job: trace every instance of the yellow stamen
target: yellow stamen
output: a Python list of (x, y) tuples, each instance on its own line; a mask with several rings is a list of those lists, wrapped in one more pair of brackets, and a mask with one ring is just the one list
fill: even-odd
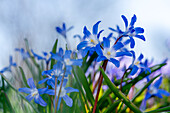
[(111, 55), (111, 52), (109, 51), (108, 50), (107, 55)]
[(95, 43), (93, 39), (91, 39), (89, 40), (93, 43)]
[(134, 64), (138, 65), (140, 62), (138, 61)]

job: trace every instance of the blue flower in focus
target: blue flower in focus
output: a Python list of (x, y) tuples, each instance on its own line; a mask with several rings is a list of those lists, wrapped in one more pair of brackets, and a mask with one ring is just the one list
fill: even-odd
[(21, 55), (23, 59), (24, 60), (28, 58), (30, 58), (30, 56), (28, 52), (26, 52), (22, 47), (21, 49), (17, 48), (14, 50), (20, 52)]
[[(162, 95), (169, 96), (170, 96), (170, 93), (162, 89), (159, 89), (160, 86), (162, 82), (162, 77), (160, 77), (155, 83), (149, 86), (144, 99), (142, 102), (141, 106), (140, 107), (141, 110), (145, 110), (146, 108), (146, 101), (153, 96), (157, 96), (158, 98), (162, 98)], [(147, 82), (151, 81), (150, 80), (148, 76), (145, 78), (147, 78)]]
[(33, 78), (29, 78), (27, 81), (27, 85), (28, 84), (30, 88), (19, 88), (18, 90), (19, 92), (23, 92), (29, 94), (29, 95), (25, 97), (29, 102), (33, 99), (34, 99), (34, 102), (41, 105), (42, 106), (46, 106), (47, 104), (42, 98), (40, 95), (45, 93), (46, 92), (48, 88), (45, 88), (37, 89), (34, 83)]
[(64, 22), (62, 28), (58, 27), (56, 27), (56, 31), (60, 34), (65, 38), (67, 38), (67, 37), (66, 33), (72, 29), (73, 29), (73, 26), (72, 26), (67, 29), (66, 30), (66, 26)]
[(97, 62), (105, 60), (109, 60), (111, 62), (117, 67), (119, 67), (120, 64), (118, 60), (115, 59), (115, 57), (118, 57), (126, 55), (127, 56), (131, 56), (133, 55), (129, 52), (117, 52), (118, 50), (124, 46), (121, 42), (116, 43), (115, 45), (111, 46), (110, 43), (109, 39), (105, 38), (103, 38), (103, 45), (102, 49), (100, 44), (99, 43), (96, 47), (96, 51), (98, 55), (97, 60)]
[(4, 68), (1, 70), (0, 69), (0, 73), (3, 73), (7, 71), (11, 72), (11, 68), (12, 66), (16, 67), (18, 65), (14, 62), (13, 61), (13, 57), (11, 55), (9, 58), (9, 66)]
[[(79, 92), (79, 90), (77, 89), (75, 89), (71, 87), (67, 87), (65, 88), (67, 82), (65, 81), (64, 80), (63, 85), (61, 89), (61, 92), (59, 98), (57, 109), (58, 111), (59, 109), (62, 98), (65, 102), (67, 106), (68, 105), (70, 107), (72, 107), (73, 103), (73, 100), (66, 94), (68, 93), (75, 92)], [(55, 95), (55, 85), (52, 86), (53, 89), (49, 89), (45, 92), (50, 95)], [(57, 85), (56, 95), (56, 99), (57, 99), (60, 87), (60, 83), (59, 85)], [(54, 103), (54, 107), (56, 103), (55, 102), (55, 98), (53, 102)]]
[(141, 72), (140, 73), (144, 71), (146, 72), (144, 73), (150, 72), (151, 74), (151, 70), (148, 66), (148, 61), (146, 60), (143, 64), (142, 59), (144, 58), (143, 54), (140, 54), (138, 58), (136, 60), (135, 52), (133, 51), (131, 51), (133, 58), (132, 64), (129, 66), (129, 70), (130, 68), (132, 70), (130, 74), (131, 75), (132, 75), (136, 74), (139, 69), (141, 69)]
[(129, 25), (128, 22), (127, 18), (123, 15), (121, 16), (125, 24), (125, 29), (124, 33), (122, 30), (120, 30), (119, 26), (117, 26), (117, 30), (116, 30), (112, 28), (108, 28), (111, 30), (115, 32), (117, 32), (119, 37), (121, 36), (124, 37), (122, 36), (127, 37), (129, 37), (131, 42), (130, 45), (131, 48), (134, 48), (135, 44), (135, 42), (133, 38), (134, 37), (138, 38), (144, 41), (145, 41), (145, 37), (142, 35), (140, 34), (144, 33), (144, 29), (140, 27), (134, 27), (134, 25), (137, 19), (136, 15), (134, 15), (131, 19), (131, 21)]
[(103, 31), (104, 30), (99, 31), (99, 34), (98, 31), (98, 26), (101, 21), (99, 21), (94, 25), (93, 26), (93, 33), (90, 32), (86, 27), (85, 25), (83, 32), (84, 34), (83, 41), (78, 44), (77, 49), (77, 50), (81, 50), (82, 52), (82, 56), (84, 57), (87, 53), (89, 51), (93, 53), (95, 50), (96, 45), (101, 42), (99, 40), (100, 35)]
[(84, 60), (80, 59), (71, 59), (71, 58), (72, 51), (70, 50), (66, 50), (64, 55), (63, 53), (63, 50), (64, 49), (60, 48), (59, 53), (53, 54), (55, 53), (50, 53), (52, 54), (52, 58), (62, 63), (63, 63), (66, 68), (66, 72), (69, 74), (71, 74), (72, 67), (73, 65), (77, 66), (81, 66), (82, 65), (82, 61)]
[(45, 64), (49, 64), (49, 63), (51, 59), (51, 56), (50, 58), (47, 52), (43, 52), (43, 56), (41, 56), (37, 54), (31, 49), (31, 51), (34, 57), (38, 59), (39, 60), (43, 60), (47, 63)]

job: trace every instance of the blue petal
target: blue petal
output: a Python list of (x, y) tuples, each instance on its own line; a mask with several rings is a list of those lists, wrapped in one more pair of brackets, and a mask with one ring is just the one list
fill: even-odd
[(85, 36), (85, 37), (89, 37), (91, 35), (90, 31), (88, 31), (86, 27), (85, 25), (83, 32)]
[(160, 98), (163, 98), (161, 94), (158, 92), (157, 94), (153, 94), (156, 96)]
[(158, 89), (158, 91), (161, 95), (162, 94), (166, 96), (170, 96), (170, 93), (164, 90), (160, 89)]
[(104, 37), (103, 40), (103, 47), (105, 48), (109, 48), (110, 46), (110, 40), (109, 39)]
[(124, 55), (128, 56), (132, 56), (133, 55), (129, 52), (116, 52), (116, 57), (124, 56)]
[(106, 37), (109, 39), (112, 37), (113, 33), (111, 33)]
[(107, 59), (105, 56), (98, 56), (96, 61), (99, 62)]
[(135, 53), (133, 50), (129, 52), (131, 52), (132, 53), (133, 61), (134, 62), (136, 58)]
[(134, 15), (131, 19), (131, 21), (130, 25), (133, 26), (134, 26), (135, 23), (137, 19), (135, 13)]
[(45, 78), (45, 79), (39, 81), (38, 84), (41, 84), (47, 81), (49, 78)]
[(67, 87), (65, 88), (66, 92), (67, 93), (76, 92), (80, 92), (79, 91), (78, 89), (75, 89), (71, 87)]
[(49, 89), (44, 93), (51, 95), (55, 95), (55, 90)]
[(42, 106), (47, 106), (47, 103), (43, 100), (41, 96), (37, 97), (39, 98), (34, 98), (35, 103), (40, 104)]
[(67, 32), (74, 28), (73, 26), (72, 26), (68, 28), (67, 31)]
[(137, 35), (139, 33), (144, 33), (144, 29), (140, 27), (138, 27), (134, 28), (134, 29)]
[(71, 107), (72, 107), (73, 101), (68, 95), (64, 95), (66, 96), (63, 96), (63, 99), (68, 106)]
[(130, 74), (131, 75), (137, 74), (135, 73), (137, 72), (139, 68), (135, 65), (134, 65)]
[(148, 100), (152, 95), (147, 91), (145, 98), (145, 100)]
[(31, 88), (36, 88), (34, 83), (33, 78), (29, 78), (27, 81), (27, 83), (30, 87)]
[(81, 66), (83, 61), (82, 59), (71, 59), (72, 63), (72, 65), (74, 65)]
[(51, 57), (56, 60), (58, 61), (62, 61), (63, 60), (61, 56), (57, 53), (56, 54), (52, 53), (51, 52)]
[(30, 94), (29, 95), (25, 97), (30, 103), (31, 101), (34, 97)]
[(82, 41), (84, 42), (80, 42), (77, 46), (77, 50), (83, 49), (82, 48), (87, 46), (88, 45), (88, 41)]
[(126, 45), (130, 43), (130, 39), (128, 39), (122, 44), (125, 45)]
[(117, 67), (121, 66), (120, 65), (120, 62), (117, 60), (113, 58), (110, 58), (110, 61)]
[(31, 93), (31, 89), (29, 88), (19, 88), (18, 90), (19, 92), (23, 92), (28, 94)]
[(38, 89), (39, 94), (44, 94), (48, 89), (48, 85), (47, 88), (42, 88)]
[(119, 34), (122, 34), (123, 32), (119, 27), (117, 24), (117, 30)]
[(135, 35), (135, 37), (136, 37), (143, 40), (144, 41), (145, 41), (145, 37), (142, 35)]
[(64, 22), (63, 25), (63, 30), (66, 30), (66, 26)]
[(63, 49), (61, 48), (59, 48), (59, 55), (63, 56)]
[(116, 51), (124, 46), (121, 42), (117, 42), (113, 47), (115, 50)]
[(162, 82), (162, 77), (161, 77), (154, 83), (154, 87), (159, 88)]
[(101, 49), (100, 44), (97, 44), (96, 47), (96, 52), (99, 56), (103, 56), (102, 50)]
[(127, 18), (123, 15), (121, 16), (125, 24), (126, 29), (128, 26), (128, 22)]
[(135, 43), (134, 39), (130, 36), (129, 37), (131, 42), (130, 47), (133, 48), (134, 48), (135, 44)]
[(104, 30), (101, 30), (97, 35), (97, 39), (99, 39), (100, 35)]
[(61, 28), (57, 27), (56, 26), (56, 31), (61, 34), (63, 30)]
[(144, 58), (143, 54), (139, 54), (141, 55), (138, 57), (139, 62), (140, 61)]
[(118, 32), (113, 28), (109, 27), (109, 29), (115, 32)]
[(93, 27), (93, 34), (96, 35), (97, 35), (98, 30), (98, 26), (101, 21), (98, 21)]
[(64, 60), (66, 58), (70, 58), (72, 51), (71, 50), (67, 50), (65, 51)]

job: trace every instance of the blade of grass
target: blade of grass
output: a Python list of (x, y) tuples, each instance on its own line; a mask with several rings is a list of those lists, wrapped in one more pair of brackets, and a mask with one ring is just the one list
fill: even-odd
[(155, 110), (147, 112), (144, 113), (155, 113), (168, 111), (169, 113), (170, 109), (170, 106), (169, 106)]
[[(57, 50), (58, 40), (57, 38), (55, 42), (55, 43), (52, 49), (52, 53), (54, 53), (55, 54)], [(50, 69), (52, 69), (54, 64), (55, 64), (55, 60), (53, 59), (51, 59), (51, 62)]]
[(22, 76), (23, 81), (26, 87), (29, 87), (27, 83), (26, 77), (24, 72), (22, 68), (22, 67), (19, 66), (20, 71)]

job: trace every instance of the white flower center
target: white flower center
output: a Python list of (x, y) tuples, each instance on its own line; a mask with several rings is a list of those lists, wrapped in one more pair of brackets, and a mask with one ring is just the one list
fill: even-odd
[(38, 90), (35, 88), (31, 90), (31, 94), (34, 98), (35, 95), (35, 97), (39, 96)]
[(65, 59), (64, 58), (64, 62), (67, 64), (65, 65), (72, 65), (72, 60), (71, 62), (69, 58)]
[(94, 47), (95, 46), (99, 43), (99, 42), (95, 35), (92, 35), (88, 38), (86, 38), (89, 43), (88, 46)]
[(115, 57), (116, 52), (115, 51), (113, 48), (103, 48), (105, 49), (101, 51), (103, 51), (103, 55), (108, 59)]
[[(61, 90), (60, 97), (64, 97), (62, 96), (66, 95), (66, 91), (62, 86)], [(61, 86), (58, 86), (56, 92), (57, 97), (59, 92), (60, 87)]]

